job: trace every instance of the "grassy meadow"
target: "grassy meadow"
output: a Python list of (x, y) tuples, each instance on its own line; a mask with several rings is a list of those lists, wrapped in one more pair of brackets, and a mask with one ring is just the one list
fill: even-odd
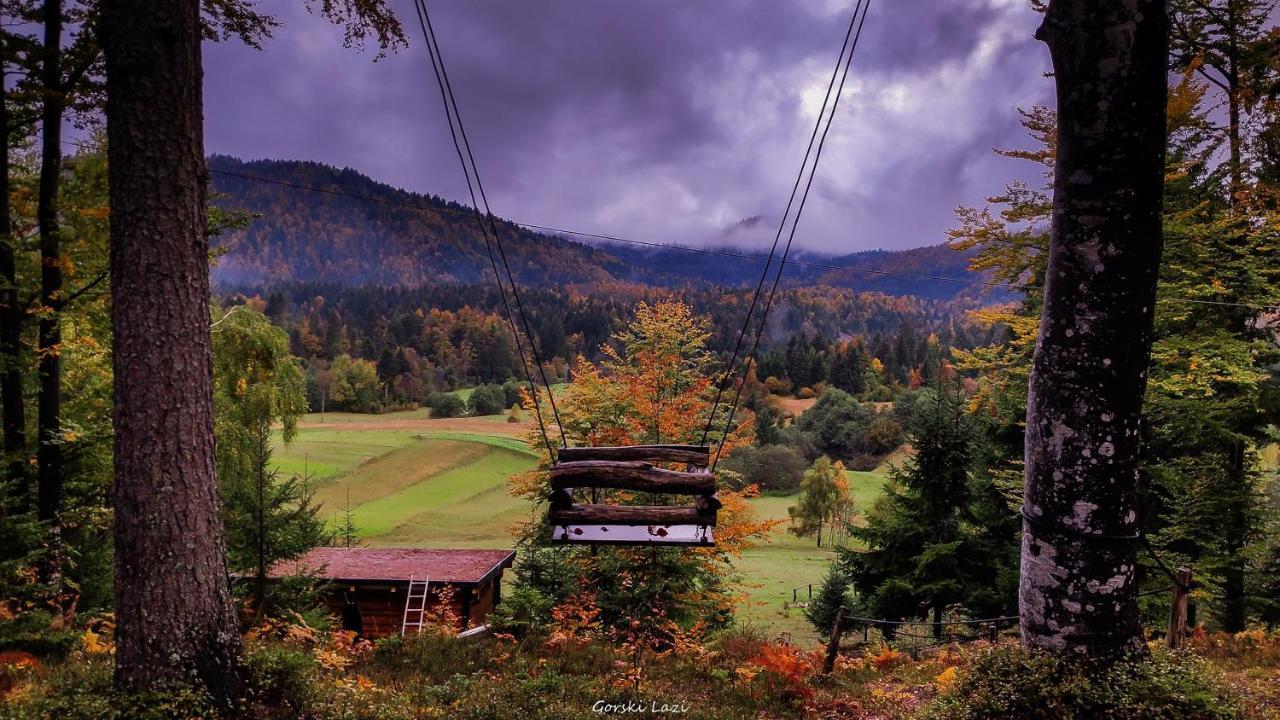
[[(306, 475), (324, 516), (336, 523), (349, 506), (357, 528), (369, 546), (464, 548), (511, 548), (515, 527), (528, 516), (528, 504), (507, 494), (507, 479), (514, 474), (532, 468), (537, 460), (524, 441), (532, 426), (528, 419), (512, 424), (504, 416), (430, 419), (424, 409), (373, 416), (344, 413), (309, 414), (300, 421), (296, 438), (287, 446), (277, 438), (274, 461), (280, 473)], [(812, 631), (798, 609), (783, 610), (783, 603), (792, 597), (792, 589), (820, 582), (835, 552), (817, 547), (814, 538), (798, 538), (789, 533), (785, 523), (774, 529), (770, 542), (746, 553), (737, 565), (742, 576), (743, 603), (739, 610), (739, 620), (775, 633), (791, 633), (794, 637), (812, 639)], [(879, 496), (887, 474), (888, 463), (870, 472), (849, 472), (850, 486), (857, 509), (862, 512)], [(761, 517), (785, 520), (795, 497), (763, 496), (752, 501)]]

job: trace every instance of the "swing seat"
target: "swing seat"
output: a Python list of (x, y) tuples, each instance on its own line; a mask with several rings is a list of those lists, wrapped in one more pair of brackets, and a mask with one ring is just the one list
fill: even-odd
[[(707, 469), (710, 459), (710, 448), (705, 446), (677, 445), (650, 445), (645, 446), (564, 448), (559, 451), (559, 461), (550, 470), (551, 489), (549, 518), (553, 527), (552, 541), (564, 544), (615, 545), (714, 546), (713, 532), (721, 502), (716, 496), (715, 476)], [(579, 504), (574, 501), (574, 490), (584, 488), (617, 489), (648, 493), (694, 496), (695, 504), (691, 506), (634, 506), (603, 504)], [(686, 465), (684, 472), (656, 467), (659, 463)]]

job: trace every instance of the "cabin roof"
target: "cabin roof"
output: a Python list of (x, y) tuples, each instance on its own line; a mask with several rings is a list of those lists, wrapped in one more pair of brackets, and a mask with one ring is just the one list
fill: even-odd
[(410, 578), (462, 585), (482, 585), (502, 569), (512, 565), (515, 555), (514, 550), (473, 550), (394, 548), (338, 548), (322, 547), (313, 549), (297, 560), (276, 563), (269, 571), (269, 576), (275, 578), (306, 572), (324, 579), (347, 582), (356, 581), (407, 582)]

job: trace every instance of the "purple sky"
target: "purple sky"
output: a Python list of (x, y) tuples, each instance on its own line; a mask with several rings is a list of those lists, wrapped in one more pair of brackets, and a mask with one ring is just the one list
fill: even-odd
[[(495, 213), (528, 222), (654, 241), (755, 246), (771, 239), (805, 147), (853, 5), (851, 0), (432, 0), (433, 20)], [(1034, 168), (992, 155), (991, 148), (1026, 145), (1014, 108), (1052, 101), (1047, 50), (1031, 37), (1039, 19), (1024, 0), (880, 0), (873, 5), (796, 243), (807, 249), (837, 253), (941, 243), (957, 203), (975, 204), (1016, 175), (1035, 181)], [(463, 201), (465, 192), (412, 6), (393, 0), (410, 36), (411, 47), (381, 60), (342, 47), (341, 30), (303, 12), (301, 3), (267, 2), (285, 24), (260, 53), (236, 43), (206, 44), (206, 150), (247, 158), (307, 159), (352, 167), (389, 184)], [(735, 229), (741, 220), (756, 216), (766, 221)]]

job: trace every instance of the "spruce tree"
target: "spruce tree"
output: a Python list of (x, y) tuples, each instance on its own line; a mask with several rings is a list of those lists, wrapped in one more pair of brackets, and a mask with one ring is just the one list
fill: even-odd
[(825, 636), (832, 630), (839, 607), (847, 607), (850, 601), (849, 580), (841, 571), (837, 564), (833, 563), (829, 566), (818, 593), (810, 602), (804, 614), (820, 636)]
[[(907, 424), (908, 441), (915, 449), (915, 456), (893, 472), (885, 493), (867, 513), (865, 526), (850, 528), (851, 537), (861, 541), (863, 548), (840, 550), (840, 563), (859, 597), (859, 608), (872, 616), (894, 620), (920, 617), (929, 610), (938, 620), (946, 608), (957, 605), (971, 611), (1005, 611), (1013, 605), (1014, 597), (1009, 579), (1013, 563), (1009, 523), (1013, 513), (1005, 506), (1002, 512), (989, 509), (996, 493), (989, 478), (974, 471), (981, 466), (983, 443), (981, 425), (966, 409), (966, 400), (956, 387), (935, 386), (922, 391)], [(1004, 522), (1005, 537), (996, 539), (976, 521), (979, 516)], [(1004, 575), (1004, 596), (991, 597), (1000, 575)]]

